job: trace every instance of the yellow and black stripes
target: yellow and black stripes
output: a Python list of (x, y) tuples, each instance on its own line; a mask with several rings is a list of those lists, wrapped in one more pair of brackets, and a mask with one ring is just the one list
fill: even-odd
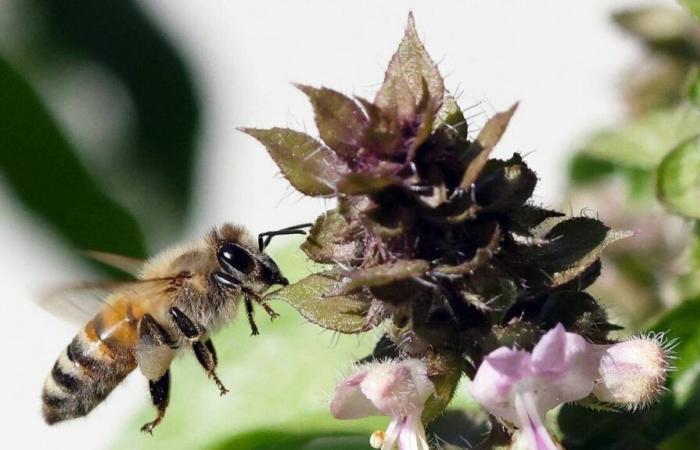
[(61, 353), (45, 383), (42, 396), (44, 419), (50, 424), (86, 415), (112, 391), (135, 366), (134, 358), (123, 352), (112, 351), (107, 343), (100, 340), (97, 334), (90, 333), (91, 322), (81, 333), (77, 335), (66, 349)]

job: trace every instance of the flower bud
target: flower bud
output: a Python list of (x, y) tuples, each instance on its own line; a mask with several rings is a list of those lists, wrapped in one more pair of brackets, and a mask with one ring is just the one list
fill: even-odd
[(665, 342), (663, 335), (635, 337), (624, 342), (608, 346), (601, 346), (603, 351), (599, 366), (599, 377), (593, 390), (593, 394), (601, 401), (619, 404), (634, 409), (645, 406), (653, 402), (664, 388), (665, 379), (669, 366), (668, 360), (672, 358), (673, 342)]

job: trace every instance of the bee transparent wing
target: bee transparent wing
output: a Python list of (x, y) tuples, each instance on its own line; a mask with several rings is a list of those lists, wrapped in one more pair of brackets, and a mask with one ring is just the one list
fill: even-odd
[(141, 269), (145, 262), (144, 260), (107, 252), (88, 250), (83, 253), (94, 260), (129, 274), (136, 276), (139, 274)]
[(118, 294), (119, 298), (129, 297), (144, 298), (152, 296), (162, 292), (174, 278), (156, 278), (158, 279), (85, 282), (54, 288), (39, 297), (35, 303), (43, 309), (53, 315), (76, 325), (83, 325), (101, 310), (110, 306), (109, 298), (114, 294)]

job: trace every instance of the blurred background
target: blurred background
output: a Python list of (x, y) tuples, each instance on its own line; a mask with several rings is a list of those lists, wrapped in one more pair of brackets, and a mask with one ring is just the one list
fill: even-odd
[[(677, 256), (688, 247), (693, 228), (685, 221), (665, 215), (654, 199), (652, 173), (662, 156), (637, 153), (649, 141), (666, 150), (700, 130), (700, 117), (673, 109), (686, 98), (682, 91), (700, 52), (700, 35), (676, 1), (657, 0), (653, 2), (672, 11), (652, 19), (616, 12), (648, 6), (640, 1), (471, 0), (467, 1), (267, 1), (253, 2), (164, 0), (105, 2), (81, 0), (0, 0), (0, 265), (3, 277), (0, 324), (5, 343), (0, 386), (2, 438), (6, 448), (207, 448), (365, 448), (368, 433), (385, 425), (381, 419), (334, 424), (328, 417), (327, 401), (340, 374), (371, 348), (374, 338), (340, 337), (318, 331), (287, 308), (278, 307), (283, 316), (273, 327), (260, 315), (262, 337), (251, 338), (242, 321), (215, 337), (222, 366), (219, 374), (232, 392), (224, 399), (188, 355), (174, 364), (172, 402), (165, 421), (152, 438), (137, 431), (151, 415), (145, 380), (134, 374), (88, 417), (49, 428), (40, 418), (41, 385), (57, 356), (79, 328), (53, 317), (31, 302), (53, 284), (118, 275), (83, 258), (79, 251), (92, 248), (141, 258), (228, 220), (244, 224), (256, 233), (314, 219), (331, 205), (294, 193), (260, 145), (235, 129), (244, 126), (314, 129), (311, 107), (290, 82), (329, 87), (370, 98), (383, 79), (383, 71), (403, 32), (407, 12), (414, 11), (418, 30), (475, 129), (492, 114), (520, 100), (520, 109), (494, 155), (502, 158), (519, 151), (540, 177), (536, 200), (571, 214), (594, 213), (607, 223), (640, 231), (639, 241), (612, 254), (597, 294), (610, 297), (613, 316), (633, 331), (648, 328), (650, 321), (698, 290), (697, 276), (676, 277)], [(295, 249), (298, 239), (278, 239), (270, 249), (289, 278), (299, 278), (313, 269)]]

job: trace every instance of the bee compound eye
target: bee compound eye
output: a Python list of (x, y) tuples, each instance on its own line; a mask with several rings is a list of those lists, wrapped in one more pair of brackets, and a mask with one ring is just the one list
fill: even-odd
[(217, 255), (219, 262), (224, 270), (228, 269), (229, 272), (234, 269), (245, 274), (251, 273), (255, 267), (255, 262), (253, 257), (249, 251), (239, 245), (230, 243), (225, 243), (218, 248)]

